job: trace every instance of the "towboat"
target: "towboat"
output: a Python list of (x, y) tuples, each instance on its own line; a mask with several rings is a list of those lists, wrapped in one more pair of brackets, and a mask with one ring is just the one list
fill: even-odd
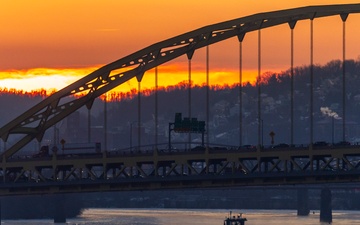
[(231, 211), (230, 210), (229, 216), (225, 218), (224, 223), (224, 225), (245, 225), (245, 221), (247, 221), (247, 219), (243, 217), (242, 218), (242, 213), (238, 214), (237, 216), (233, 216)]

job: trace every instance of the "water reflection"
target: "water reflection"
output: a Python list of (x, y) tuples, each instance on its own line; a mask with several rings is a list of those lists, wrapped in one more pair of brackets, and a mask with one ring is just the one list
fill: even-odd
[[(157, 225), (222, 225), (225, 218), (229, 213), (230, 210), (198, 210), (170, 209), (86, 209), (81, 216), (75, 219), (68, 219), (66, 224), (71, 225)], [(296, 211), (292, 210), (242, 210), (232, 209), (233, 214), (243, 213), (243, 217), (247, 218), (245, 225), (277, 225), (281, 224), (288, 225), (312, 225), (316, 224), (321, 225), (326, 223), (319, 223), (319, 211), (312, 211), (309, 216), (302, 217), (298, 217)], [(356, 211), (333, 211), (333, 225), (347, 225), (360, 224), (360, 214)], [(20, 224), (34, 225), (37, 224), (43, 225), (48, 224), (54, 224), (52, 220), (4, 220), (1, 224), (11, 225)]]

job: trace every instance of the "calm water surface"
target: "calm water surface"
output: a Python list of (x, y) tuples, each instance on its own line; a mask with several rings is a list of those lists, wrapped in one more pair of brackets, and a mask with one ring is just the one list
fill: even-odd
[[(66, 224), (71, 225), (82, 225), (86, 224), (95, 225), (182, 225), (223, 225), (223, 220), (228, 214), (230, 210), (194, 210), (172, 209), (86, 209), (81, 216), (75, 219), (68, 219)], [(244, 225), (320, 225), (327, 224), (319, 222), (319, 210), (306, 217), (298, 217), (295, 210), (242, 210), (243, 215), (248, 220)], [(333, 211), (333, 225), (353, 225), (360, 224), (360, 212), (356, 211)], [(0, 223), (9, 225), (13, 224), (39, 225), (54, 224), (53, 220), (5, 220)], [(232, 209), (233, 215), (239, 213), (240, 211)]]

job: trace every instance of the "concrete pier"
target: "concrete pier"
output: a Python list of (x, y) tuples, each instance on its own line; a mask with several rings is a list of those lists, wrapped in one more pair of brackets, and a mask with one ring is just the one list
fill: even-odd
[(331, 203), (332, 199), (331, 190), (327, 188), (325, 188), (321, 190), (321, 195), (320, 214), (320, 222), (332, 223), (332, 207)]
[(308, 189), (304, 189), (306, 188), (302, 189), (298, 189), (297, 192), (297, 215), (300, 216), (308, 216), (310, 211), (309, 207), (308, 194)]
[(53, 199), (54, 205), (54, 223), (66, 223), (65, 203), (65, 196), (61, 194), (59, 195), (55, 195)]

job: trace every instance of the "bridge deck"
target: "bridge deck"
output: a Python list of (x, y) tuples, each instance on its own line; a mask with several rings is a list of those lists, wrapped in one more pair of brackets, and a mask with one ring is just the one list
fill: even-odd
[(159, 189), (209, 187), (239, 186), (279, 185), (300, 184), (312, 184), (346, 182), (358, 182), (360, 175), (360, 146), (350, 146), (322, 147), (312, 149), (299, 147), (259, 149), (240, 149), (219, 147), (215, 148), (198, 148), (192, 151), (172, 151), (146, 150), (130, 152), (104, 152), (100, 154), (64, 156), (54, 155), (50, 157), (37, 158), (25, 157), (13, 157), (2, 163), (1, 173), (0, 195), (70, 192)]

